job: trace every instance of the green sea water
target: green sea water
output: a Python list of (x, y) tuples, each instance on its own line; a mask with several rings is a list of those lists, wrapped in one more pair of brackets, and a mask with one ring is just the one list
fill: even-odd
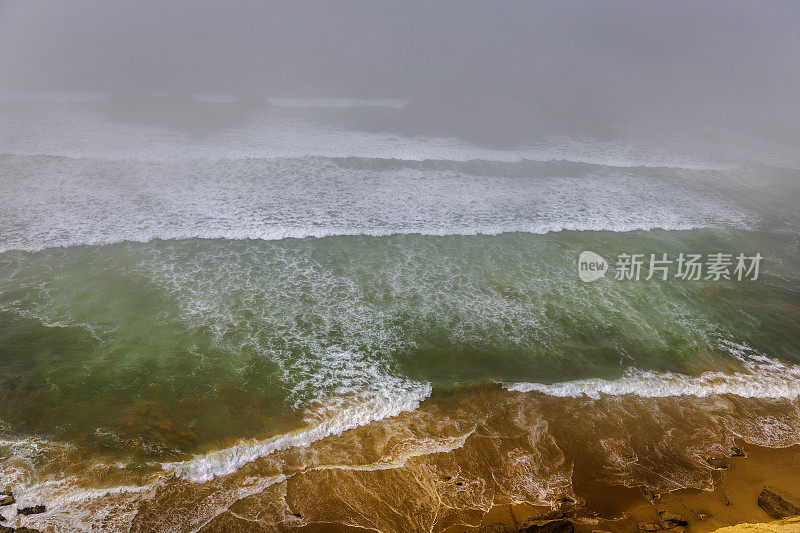
[[(598, 378), (612, 380), (633, 369), (696, 375), (708, 369), (735, 370), (738, 363), (727, 347), (732, 342), (769, 357), (800, 364), (800, 255), (795, 234), (725, 229), (701, 229), (680, 231), (516, 233), (488, 236), (340, 236), (269, 241), (194, 239), (55, 248), (34, 252), (10, 251), (0, 254), (0, 425), (8, 437), (68, 441), (89, 452), (107, 453), (137, 461), (179, 460), (226, 446), (243, 438), (263, 438), (299, 427), (314, 407), (361, 394), (387, 397), (419, 394), (431, 385), (434, 395), (470, 384), (490, 381), (551, 383)], [(586, 249), (612, 260), (621, 253), (759, 253), (763, 256), (758, 280), (615, 280), (613, 274), (590, 284), (577, 279), (577, 258)]]
[[(122, 485), (148, 491), (173, 474), (176, 485), (196, 480), (189, 493), (230, 482), (210, 500), (233, 502), (244, 488), (235, 478), (286, 447), (301, 456), (338, 434), (371, 457), (392, 455), (366, 437), (377, 425), (429, 420), (409, 449), (425, 451), (429, 437), (463, 438), (433, 427), (467, 424), (483, 406), (494, 405), (513, 418), (514, 410), (557, 405), (565, 395), (601, 418), (615, 409), (592, 411), (592, 400), (608, 396), (643, 403), (641, 420), (654, 415), (649, 398), (707, 398), (734, 397), (756, 400), (725, 419), (771, 432), (776, 414), (791, 412), (800, 392), (800, 226), (796, 206), (800, 191), (797, 156), (790, 139), (733, 141), (729, 131), (631, 130), (609, 139), (544, 135), (517, 146), (479, 146), (461, 138), (400, 136), (371, 129), (348, 129), (326, 112), (257, 106), (228, 126), (196, 137), (167, 124), (109, 113), (108, 101), (11, 100), (0, 100), (0, 471), (21, 501), (48, 502), (70, 525), (103, 522), (74, 514), (73, 502), (93, 500), (99, 486), (112, 501)], [(612, 268), (604, 278), (587, 284), (578, 278), (578, 257), (590, 250), (612, 264), (622, 254), (730, 254), (762, 257), (758, 279), (677, 280), (673, 264), (669, 279), (616, 280)], [(502, 391), (472, 410), (447, 411), (472, 390)], [(404, 110), (372, 108), (339, 112), (367, 114), (378, 123), (402, 119)], [(787, 414), (777, 437), (759, 434), (759, 443), (792, 442), (798, 432)], [(703, 419), (711, 448), (737, 428)], [(111, 505), (124, 531), (133, 496)], [(224, 114), (223, 104), (196, 102), (186, 108)], [(622, 439), (630, 432), (598, 429), (591, 437)], [(517, 422), (500, 419), (490, 424), (497, 435)], [(179, 530), (201, 515), (188, 507)], [(164, 101), (142, 97), (158, 108)]]

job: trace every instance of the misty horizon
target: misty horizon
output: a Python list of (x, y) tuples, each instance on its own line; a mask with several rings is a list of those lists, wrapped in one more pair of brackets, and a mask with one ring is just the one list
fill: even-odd
[(402, 98), (450, 118), (470, 112), (472, 106), (493, 107), (503, 115), (586, 115), (586, 122), (610, 119), (642, 108), (655, 117), (673, 114), (706, 116), (712, 119), (772, 122), (796, 129), (800, 121), (800, 5), (792, 1), (638, 2), (483, 2), (326, 3), (238, 2), (222, 8), (211, 2), (0, 2), (0, 89), (233, 94), (251, 96), (370, 98)]

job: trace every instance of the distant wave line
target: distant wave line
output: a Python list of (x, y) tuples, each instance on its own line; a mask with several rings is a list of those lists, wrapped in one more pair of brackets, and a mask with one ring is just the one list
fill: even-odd
[(700, 165), (688, 166), (645, 164), (638, 163), (622, 164), (603, 163), (591, 158), (561, 159), (557, 158), (505, 157), (451, 158), (375, 157), (352, 155), (331, 156), (318, 154), (298, 155), (268, 155), (262, 154), (223, 156), (184, 156), (180, 155), (166, 156), (158, 154), (154, 157), (115, 157), (85, 154), (77, 155), (65, 153), (54, 154), (50, 153), (18, 151), (20, 152), (0, 152), (0, 157), (23, 157), (65, 159), (75, 161), (140, 162), (182, 162), (205, 161), (209, 162), (236, 161), (256, 161), (260, 160), (271, 161), (303, 161), (314, 160), (340, 162), (357, 161), (385, 163), (406, 163), (440, 165), (456, 164), (463, 165), (484, 163), (514, 165), (523, 164), (538, 164), (571, 165), (585, 167), (633, 170), (637, 169), (658, 170), (728, 171), (739, 167), (720, 165)]
[(53, 243), (31, 246), (20, 246), (14, 245), (0, 246), (0, 254), (14, 251), (35, 253), (49, 249), (88, 246), (106, 246), (129, 243), (146, 244), (158, 241), (178, 241), (195, 239), (210, 240), (253, 241), (271, 241), (334, 238), (335, 237), (372, 237), (417, 236), (423, 237), (494, 236), (517, 233), (537, 235), (567, 232), (605, 232), (622, 233), (659, 230), (670, 231), (686, 231), (715, 228), (715, 226), (692, 224), (673, 225), (665, 224), (595, 227), (565, 224), (549, 226), (545, 225), (538, 228), (524, 227), (500, 228), (496, 229), (480, 228), (472, 230), (464, 229), (419, 229), (415, 228), (403, 229), (372, 230), (356, 229), (351, 230), (341, 229), (336, 230), (299, 228), (295, 231), (287, 230), (261, 235), (239, 235), (223, 232), (191, 233), (172, 235), (157, 235), (145, 237), (126, 237)]

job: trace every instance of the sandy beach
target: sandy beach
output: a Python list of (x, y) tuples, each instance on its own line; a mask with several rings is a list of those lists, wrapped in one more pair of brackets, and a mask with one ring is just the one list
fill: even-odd
[[(647, 526), (653, 525), (662, 530), (661, 523), (665, 512), (686, 521), (687, 525), (667, 529), (671, 531), (734, 533), (749, 531), (778, 532), (790, 533), (800, 531), (800, 517), (774, 520), (757, 503), (759, 494), (765, 486), (775, 486), (795, 495), (800, 494), (800, 479), (797, 475), (797, 466), (800, 462), (800, 445), (779, 449), (743, 444), (741, 449), (747, 457), (733, 457), (727, 463), (727, 468), (715, 472), (713, 490), (681, 490), (659, 495), (645, 494), (638, 490), (592, 484), (579, 493), (586, 502), (585, 507), (576, 511), (565, 510), (564, 516), (571, 520), (577, 533), (604, 531), (612, 533), (628, 533), (638, 531), (652, 531)], [(519, 531), (526, 522), (543, 515), (552, 515), (552, 509), (534, 507), (526, 504), (496, 506), (484, 516), (480, 527), (454, 527), (446, 530), (451, 533), (474, 531), (503, 531), (498, 524), (512, 532)]]
[[(674, 398), (646, 401), (631, 398), (561, 399), (510, 394), (490, 386), (424, 402), (419, 410), (317, 442), (302, 453), (292, 454), (294, 470), (266, 490), (235, 502), (201, 528), (203, 532), (297, 530), (306, 531), (552, 531), (532, 528), (532, 521), (568, 521), (577, 532), (607, 531), (614, 533), (669, 530), (705, 533), (736, 524), (769, 522), (773, 520), (757, 502), (764, 486), (775, 486), (793, 495), (800, 494), (797, 465), (800, 460), (800, 446), (772, 447), (750, 444), (728, 432), (723, 425), (712, 426), (725, 402), (740, 402), (737, 407), (726, 407), (736, 412), (761, 403), (727, 398), (704, 399)], [(236, 475), (253, 476), (286, 461), (288, 457), (255, 461)], [(638, 425), (641, 438), (624, 441), (628, 425)], [(611, 418), (629, 418), (616, 429), (602, 422)], [(662, 426), (645, 424), (650, 412), (661, 419)], [(145, 525), (156, 518), (140, 511), (138, 518)], [(614, 440), (618, 451), (597, 452)], [(791, 532), (795, 524), (788, 522), (780, 526)], [(783, 409), (795, 408), (790, 401)]]

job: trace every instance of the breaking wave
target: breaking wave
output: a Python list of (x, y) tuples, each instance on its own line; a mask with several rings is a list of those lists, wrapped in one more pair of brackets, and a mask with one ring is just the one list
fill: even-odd
[(398, 415), (402, 412), (417, 409), (422, 401), (430, 395), (432, 387), (428, 384), (416, 384), (394, 379), (387, 379), (383, 388), (371, 390), (352, 398), (339, 399), (324, 407), (308, 413), (306, 419), (311, 425), (305, 429), (278, 436), (259, 442), (241, 444), (187, 461), (165, 463), (161, 466), (181, 477), (197, 482), (207, 481), (217, 476), (231, 474), (246, 464), (260, 457), (265, 457), (277, 451), (300, 446), (305, 446), (329, 436), (339, 435), (348, 430), (363, 426), (373, 422)]
[(796, 400), (800, 395), (800, 366), (772, 359), (755, 353), (745, 345), (727, 342), (726, 346), (730, 352), (741, 364), (742, 370), (731, 373), (719, 371), (707, 371), (697, 376), (689, 376), (671, 372), (656, 372), (629, 368), (621, 378), (612, 380), (600, 379), (589, 379), (550, 384), (523, 382), (504, 385), (508, 390), (520, 392), (536, 392), (557, 397), (578, 397), (585, 396), (597, 399), (604, 395), (615, 396), (633, 395), (645, 398), (663, 398), (675, 396), (685, 396), (706, 397), (712, 395), (730, 394), (744, 398), (779, 399)]
[(170, 162), (150, 163), (8, 156), (0, 158), (0, 176), (7, 175), (6, 194), (0, 200), (0, 209), (10, 215), (0, 219), (0, 250), (36, 251), (56, 247), (195, 238), (242, 240), (273, 240), (344, 235), (384, 236), (402, 234), (439, 235), (494, 235), (513, 232), (540, 234), (563, 231), (685, 230), (706, 227), (753, 228), (759, 217), (735, 205), (717, 190), (704, 190), (692, 184), (693, 176), (663, 170), (673, 179), (662, 179), (643, 169), (626, 169), (567, 164), (540, 164), (501, 165), (478, 162), (460, 164), (438, 161), (414, 165), (388, 161), (312, 158), (268, 160)]

